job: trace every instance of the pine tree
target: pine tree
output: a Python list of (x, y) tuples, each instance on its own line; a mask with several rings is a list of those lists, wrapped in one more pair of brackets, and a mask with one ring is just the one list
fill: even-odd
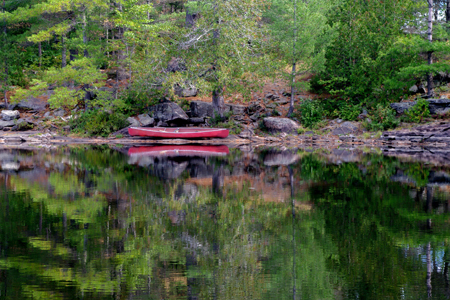
[[(294, 98), (297, 88), (304, 89), (307, 87), (302, 83), (296, 84), (295, 80), (297, 76), (301, 76), (310, 71), (318, 71), (323, 67), (325, 48), (331, 39), (333, 32), (327, 21), (327, 15), (332, 8), (337, 4), (337, 1), (326, 1), (314, 0), (308, 1), (286, 0), (272, 0), (270, 7), (266, 14), (270, 21), (269, 25), (270, 27), (272, 39), (272, 50), (280, 64), (278, 66), (279, 74), (289, 78), (291, 89), (291, 99), (288, 115), (292, 114), (294, 107)], [(292, 70), (290, 74), (283, 73), (286, 64), (291, 64)]]
[(169, 85), (177, 83), (190, 82), (194, 83), (204, 92), (210, 92), (212, 96), (213, 107), (216, 114), (223, 117), (224, 105), (224, 96), (237, 92), (243, 93), (245, 97), (249, 97), (251, 88), (255, 82), (255, 73), (259, 65), (263, 51), (261, 43), (263, 37), (262, 30), (259, 24), (265, 3), (261, 0), (231, 0), (227, 1), (207, 0), (187, 2), (188, 14), (195, 13), (200, 16), (195, 22), (195, 26), (186, 26), (178, 31), (176, 39), (171, 48), (171, 56), (180, 58), (186, 66), (187, 70), (170, 74)]

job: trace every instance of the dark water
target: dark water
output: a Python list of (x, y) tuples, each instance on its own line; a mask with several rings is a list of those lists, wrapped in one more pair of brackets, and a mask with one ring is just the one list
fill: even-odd
[(172, 149), (131, 149), (119, 149), (78, 147), (55, 150), (29, 151), (7, 150), (0, 153), (0, 299), (349, 299), (448, 299), (450, 295), (449, 269), (450, 255), (450, 167), (413, 162), (403, 162), (395, 158), (349, 151), (319, 152), (265, 150), (248, 154), (239, 150), (218, 148), (179, 150), (176, 157)]

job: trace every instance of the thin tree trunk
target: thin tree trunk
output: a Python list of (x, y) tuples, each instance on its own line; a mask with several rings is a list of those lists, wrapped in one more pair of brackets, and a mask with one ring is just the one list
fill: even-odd
[(61, 34), (62, 51), (62, 60), (61, 67), (64, 68), (67, 66), (67, 48), (65, 40), (65, 35), (63, 34), (62, 36)]
[[(107, 24), (106, 31), (106, 49), (108, 49), (109, 39), (109, 29)], [(108, 59), (110, 55), (109, 53), (109, 50), (107, 50), (106, 52)]]
[[(432, 32), (433, 4), (433, 0), (428, 0), (428, 6), (429, 10), (428, 17), (428, 39), (431, 44), (432, 42)], [(430, 71), (427, 75), (427, 96), (432, 97), (434, 93), (433, 90), (433, 75)], [(428, 65), (430, 65), (433, 63), (432, 58), (432, 51), (428, 51)]]
[[(4, 96), (5, 108), (7, 108), (8, 104), (7, 92), (8, 82), (8, 74), (9, 70), (8, 61), (7, 55), (5, 55), (4, 60), (4, 72), (5, 76), (4, 85)], [(5, 17), (4, 22), (4, 45), (7, 45), (7, 22)], [(3, 0), (3, 12), (5, 12), (6, 8), (5, 4), (5, 0)]]
[(287, 115), (289, 117), (292, 115), (294, 108), (295, 86), (294, 88), (295, 81), (296, 69), (296, 47), (297, 35), (296, 24), (297, 26), (296, 18), (297, 0), (294, 0), (294, 13), (293, 11), (294, 17), (293, 15), (294, 22), (293, 27), (294, 25), (293, 36), (293, 49), (292, 56), (293, 54), (292, 61), (292, 71), (291, 75), (292, 79), (291, 84), (291, 96), (289, 109)]
[(191, 12), (190, 12), (188, 7), (186, 7), (185, 10), (185, 27), (187, 28), (191, 28), (195, 26), (195, 24), (196, 14)]
[(43, 67), (42, 66), (42, 44), (40, 41), (38, 44), (39, 60), (39, 68)]
[[(212, 99), (213, 111), (219, 115), (222, 120), (224, 116), (224, 113), (223, 115), (225, 105), (224, 102), (223, 92), (223, 88), (221, 85), (217, 85), (219, 86), (216, 86), (212, 93)], [(213, 43), (215, 52), (214, 56), (215, 56), (214, 64), (213, 68), (217, 75), (216, 69), (218, 68), (217, 63), (218, 57), (217, 53), (219, 45), (218, 46), (219, 42), (220, 32), (218, 28), (213, 31)], [(214, 15), (216, 18), (216, 7), (217, 5), (215, 3), (214, 8)], [(220, 22), (217, 23), (220, 24)]]
[(447, 0), (446, 3), (446, 10), (445, 14), (446, 18), (446, 23), (449, 23), (450, 21), (450, 0)]
[(294, 99), (296, 91), (294, 84), (296, 84), (295, 83), (296, 64), (294, 60), (292, 67), (292, 71), (291, 76), (292, 76), (291, 87), (291, 93), (290, 104), (289, 109), (287, 115), (289, 118), (292, 114), (294, 109)]
[(213, 111), (219, 115), (221, 119), (224, 117), (224, 113), (223, 115), (225, 105), (224, 103), (223, 90), (221, 86), (220, 86), (213, 90), (212, 95), (212, 99)]
[(87, 27), (86, 14), (84, 11), (82, 16), (83, 24), (83, 41), (85, 48), (84, 53), (84, 57), (88, 57), (87, 42), (88, 42), (86, 28)]

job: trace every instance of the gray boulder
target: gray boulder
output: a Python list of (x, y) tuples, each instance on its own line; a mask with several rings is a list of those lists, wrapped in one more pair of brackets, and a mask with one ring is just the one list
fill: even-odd
[(18, 119), (20, 115), (19, 111), (15, 110), (3, 110), (0, 114), (2, 120), (5, 121), (9, 121), (13, 120)]
[(205, 123), (205, 119), (204, 118), (200, 118), (196, 117), (198, 118), (193, 117), (195, 118), (190, 118), (189, 121), (189, 123), (196, 125)]
[(64, 109), (58, 109), (54, 111), (53, 114), (55, 117), (61, 117), (65, 115), (65, 113)]
[(415, 102), (408, 102), (394, 103), (390, 104), (391, 108), (395, 110), (399, 114), (403, 113), (416, 104), (417, 102), (413, 101)]
[[(431, 114), (442, 114), (446, 113), (450, 111), (450, 99), (442, 98), (440, 99), (426, 99), (429, 103), (429, 109)], [(416, 101), (412, 101), (414, 102), (408, 102), (394, 103), (390, 104), (391, 108), (393, 108), (399, 114), (403, 113), (410, 109), (412, 107), (418, 102)]]
[(16, 124), (15, 120), (7, 121), (0, 120), (0, 127), (4, 128), (5, 127), (11, 127), (15, 125)]
[(289, 99), (283, 98), (275, 102), (278, 104), (283, 105), (284, 105), (289, 103), (290, 101)]
[(263, 122), (268, 131), (274, 133), (278, 132), (291, 133), (297, 133), (298, 128), (300, 128), (299, 124), (291, 119), (285, 118), (269, 117), (263, 118)]
[(26, 119), (20, 119), (16, 121), (15, 120), (15, 124), (16, 125), (12, 126), (11, 131), (23, 131), (33, 129), (34, 125), (35, 124), (28, 121), (30, 120)]
[(141, 126), (140, 125), (139, 121), (136, 119), (132, 117), (128, 117), (130, 118), (127, 118), (128, 123), (129, 121), (130, 126), (137, 127)]
[(258, 119), (260, 118), (260, 114), (261, 113), (258, 112), (254, 113), (254, 114), (250, 116), (250, 119), (255, 122), (259, 120)]
[(200, 101), (191, 101), (193, 102), (190, 102), (191, 118), (200, 118), (213, 117), (214, 115), (213, 111), (213, 107), (211, 103)]
[(340, 124), (340, 126), (336, 128), (332, 131), (332, 134), (337, 135), (344, 135), (356, 133), (358, 131), (358, 127), (352, 123), (350, 122), (343, 122), (345, 123)]
[(198, 92), (197, 88), (193, 86), (183, 87), (178, 84), (176, 84), (174, 88), (174, 91), (177, 96), (182, 97), (194, 97), (196, 96)]
[(426, 91), (423, 85), (421, 84), (420, 83), (417, 87), (417, 85), (413, 85), (409, 90), (409, 92), (413, 94), (420, 93), (426, 93)]
[[(37, 111), (38, 112), (46, 110), (47, 104), (48, 106), (47, 100), (40, 99), (36, 97), (30, 97), (26, 99), (19, 102), (15, 107), (18, 108), (29, 110)], [(47, 97), (51, 95), (54, 91), (49, 91), (48, 90), (47, 95), (42, 95), (46, 97)]]
[(186, 123), (189, 118), (185, 112), (174, 102), (167, 101), (156, 105), (150, 108), (150, 112), (153, 113), (154, 119), (161, 122), (172, 123)]
[(247, 127), (239, 134), (239, 138), (240, 137), (244, 139), (251, 139), (254, 134), (254, 132), (251, 128)]
[(242, 105), (229, 104), (225, 104), (226, 108), (228, 107), (230, 111), (231, 111), (233, 115), (244, 115), (246, 110), (246, 106)]
[(431, 114), (443, 114), (448, 112), (449, 110), (450, 112), (450, 100), (448, 99), (440, 98), (442, 99), (430, 99), (426, 100), (429, 102), (429, 109)]
[(247, 111), (249, 115), (254, 113), (256, 112), (260, 112), (264, 110), (264, 107), (258, 102), (253, 102), (248, 106)]
[(147, 114), (140, 114), (142, 115), (138, 115), (138, 119), (142, 127), (149, 127), (154, 125), (155, 121), (153, 118), (152, 118)]

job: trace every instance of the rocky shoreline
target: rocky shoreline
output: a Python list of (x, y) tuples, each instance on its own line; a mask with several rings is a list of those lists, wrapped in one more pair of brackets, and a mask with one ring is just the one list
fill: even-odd
[(360, 145), (371, 146), (380, 148), (386, 146), (396, 148), (409, 146), (439, 149), (447, 149), (450, 145), (450, 123), (444, 122), (434, 124), (418, 126), (413, 128), (388, 131), (384, 132), (379, 138), (362, 134), (361, 130), (352, 122), (344, 122), (342, 126), (335, 127), (332, 131), (324, 131), (317, 133), (310, 131), (301, 134), (284, 132), (272, 134), (265, 133), (260, 135), (255, 134), (253, 130), (247, 129), (238, 135), (231, 135), (224, 139), (201, 139), (197, 140), (175, 139), (155, 139), (129, 136), (125, 131), (115, 136), (106, 138), (100, 137), (79, 137), (68, 135), (62, 135), (57, 132), (49, 130), (39, 131), (14, 131), (0, 132), (0, 145), (17, 145), (22, 144), (37, 145), (102, 144), (140, 145), (148, 144), (221, 144), (231, 146), (248, 145), (246, 144), (293, 147), (303, 145), (326, 145), (337, 148), (341, 145)]
[[(97, 137), (91, 138), (79, 137), (71, 135), (68, 120), (77, 114), (76, 110), (69, 111), (59, 110), (49, 111), (45, 102), (40, 99), (29, 99), (0, 113), (0, 149), (9, 149), (13, 148), (24, 149), (52, 148), (70, 145), (109, 145), (114, 148), (158, 144), (189, 144), (226, 145), (231, 148), (238, 148), (248, 152), (258, 148), (297, 149), (321, 149), (327, 151), (354, 151), (351, 149), (363, 149), (392, 156), (403, 157), (426, 161), (433, 161), (439, 164), (450, 164), (450, 122), (437, 122), (430, 124), (379, 133), (367, 132), (362, 127), (361, 122), (346, 122), (342, 120), (328, 120), (327, 125), (319, 130), (306, 130), (293, 121), (279, 116), (278, 110), (283, 110), (287, 103), (286, 97), (273, 93), (247, 105), (227, 104), (225, 110), (229, 122), (240, 129), (240, 134), (231, 134), (227, 139), (193, 140), (159, 140), (129, 136), (126, 127), (108, 138)], [(183, 109), (172, 101), (164, 101), (151, 108), (148, 113), (128, 118), (129, 126), (211, 126), (214, 117), (211, 103), (199, 101), (189, 101), (189, 107)], [(450, 109), (450, 99), (441, 99), (435, 103), (439, 109), (445, 112)], [(408, 109), (413, 103), (399, 105), (402, 110)]]
[(231, 135), (225, 139), (191, 140), (174, 139), (168, 140), (159, 140), (127, 136), (107, 138), (88, 138), (65, 136), (49, 131), (0, 132), (0, 149), (44, 150), (68, 146), (97, 145), (105, 145), (118, 150), (138, 146), (161, 144), (192, 144), (215, 145), (225, 145), (231, 148), (237, 148), (246, 152), (251, 152), (257, 149), (272, 148), (282, 152), (296, 150), (302, 150), (310, 152), (319, 151), (332, 155), (337, 162), (352, 162), (354, 156), (372, 152), (394, 157), (407, 161), (418, 161), (440, 166), (450, 166), (450, 123), (419, 126), (415, 128), (384, 132), (380, 138), (365, 138), (361, 135), (338, 135), (328, 134), (324, 135), (310, 134), (297, 135), (285, 134), (260, 136), (255, 134), (247, 138), (243, 138), (236, 135)]

